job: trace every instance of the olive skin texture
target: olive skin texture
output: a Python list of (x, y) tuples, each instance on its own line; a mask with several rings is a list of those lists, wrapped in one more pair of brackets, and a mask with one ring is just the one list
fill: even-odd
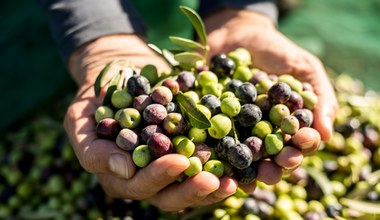
[(210, 61), (210, 70), (216, 74), (219, 77), (231, 76), (232, 75), (235, 68), (235, 62), (224, 54), (217, 54), (213, 56)]
[(121, 128), (119, 124), (115, 119), (109, 118), (105, 118), (98, 123), (96, 127), (96, 132), (98, 136), (102, 138), (114, 140), (119, 132)]
[(236, 96), (241, 102), (246, 103), (254, 103), (256, 99), (257, 95), (257, 93), (256, 89), (254, 85), (248, 82), (244, 82), (243, 84), (238, 87), (235, 91), (235, 94)]
[(229, 148), (233, 147), (235, 145), (235, 141), (233, 137), (229, 136), (225, 136), (225, 137), (221, 139), (215, 147), (215, 152), (217, 157), (221, 159), (226, 159), (228, 158), (228, 154)]
[(139, 138), (138, 136), (134, 131), (127, 128), (125, 128), (121, 130), (116, 138), (116, 142), (117, 146), (124, 150), (129, 151), (133, 151), (139, 144)]
[(311, 126), (313, 122), (313, 114), (311, 110), (304, 108), (302, 109), (298, 109), (291, 114), (297, 118), (299, 122), (299, 126), (300, 128), (305, 127), (311, 127)]
[(258, 171), (258, 165), (255, 163), (251, 163), (251, 165), (244, 169), (235, 169), (234, 173), (234, 177), (237, 179), (238, 183), (243, 184), (248, 184), (253, 183), (256, 179)]
[(253, 136), (252, 136), (248, 138), (244, 141), (244, 144), (248, 146), (252, 153), (252, 161), (257, 161), (261, 159), (265, 151), (264, 144), (264, 143), (260, 138)]
[(150, 104), (152, 105), (148, 105), (143, 112), (143, 118), (147, 123), (154, 124), (160, 124), (167, 116), (167, 111), (165, 107), (163, 105), (159, 104)]
[(289, 100), (291, 94), (291, 90), (290, 86), (285, 83), (281, 82), (276, 82), (268, 91), (268, 93), (267, 93), (270, 100), (273, 104), (282, 104)]
[(173, 152), (173, 145), (171, 141), (165, 134), (159, 133), (154, 133), (148, 141), (148, 145), (150, 153), (156, 158), (158, 158), (162, 156)]
[(136, 96), (144, 94), (148, 94), (150, 90), (151, 89), (149, 80), (145, 77), (140, 75), (134, 75), (130, 77), (127, 82), (127, 89), (128, 93), (132, 95), (132, 96)]
[(215, 95), (207, 94), (209, 95), (205, 95), (201, 98), (200, 103), (201, 104), (207, 107), (210, 111), (212, 115), (215, 115), (221, 112), (220, 105), (221, 107), (221, 101)]
[(240, 112), (238, 116), (238, 121), (242, 127), (249, 127), (253, 126), (258, 122), (260, 121), (262, 117), (262, 113), (260, 109), (257, 105), (253, 104), (246, 104), (242, 105)]
[(248, 146), (242, 143), (238, 143), (228, 149), (228, 160), (230, 163), (230, 164), (239, 169), (243, 169), (248, 167), (252, 162), (253, 160), (253, 156), (252, 152)]

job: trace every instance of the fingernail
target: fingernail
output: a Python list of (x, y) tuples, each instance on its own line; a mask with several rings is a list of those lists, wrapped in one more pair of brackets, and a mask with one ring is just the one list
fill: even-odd
[(120, 154), (112, 154), (109, 160), (109, 165), (112, 172), (113, 172), (121, 177), (126, 178), (126, 179), (130, 177), (129, 176), (127, 164), (126, 158), (124, 155)]
[(327, 116), (325, 117), (324, 118), (324, 123), (328, 129), (329, 131), (330, 133), (332, 129), (332, 123), (333, 123), (331, 119), (329, 119), (331, 118)]
[(324, 139), (328, 140), (326, 139), (330, 140), (332, 136), (333, 128), (333, 123), (331, 119), (332, 118), (330, 118), (327, 116), (326, 116), (323, 121), (324, 121), (324, 123), (326, 127), (328, 135), (329, 136)]

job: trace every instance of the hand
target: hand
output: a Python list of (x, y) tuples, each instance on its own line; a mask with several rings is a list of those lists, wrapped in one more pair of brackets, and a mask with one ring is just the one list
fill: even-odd
[[(302, 81), (309, 82), (313, 87), (315, 92), (319, 98), (319, 102), (313, 111), (314, 115), (314, 120), (313, 127), (319, 132), (313, 132), (313, 129), (301, 129), (293, 140), (293, 145), (302, 150), (303, 154), (295, 152), (282, 152), (276, 157), (279, 163), (275, 164), (270, 161), (265, 161), (260, 164), (259, 171), (257, 179), (270, 184), (274, 184), (280, 180), (282, 174), (281, 169), (292, 170), (296, 167), (301, 164), (303, 156), (311, 155), (317, 150), (321, 139), (325, 141), (330, 140), (332, 133), (332, 126), (338, 106), (334, 91), (326, 74), (323, 66), (319, 60), (314, 56), (296, 45), (275, 29), (275, 26), (269, 18), (253, 11), (225, 9), (209, 16), (205, 20), (205, 24), (208, 35), (209, 45), (211, 49), (210, 56), (217, 53), (226, 53), (240, 47), (248, 49), (253, 55), (253, 65), (271, 74), (279, 74), (290, 73), (298, 79)], [(288, 167), (280, 167), (276, 164), (296, 165)], [(270, 176), (266, 175), (269, 173), (273, 174)]]
[(153, 64), (161, 70), (168, 67), (164, 61), (148, 48), (143, 40), (133, 35), (113, 35), (104, 37), (85, 45), (74, 52), (69, 61), (69, 70), (79, 87), (77, 94), (67, 112), (64, 122), (64, 126), (79, 161), (83, 168), (88, 172), (96, 174), (104, 190), (108, 195), (113, 197), (137, 200), (147, 199), (154, 205), (165, 211), (178, 211), (190, 206), (204, 205), (217, 202), (234, 193), (237, 188), (237, 182), (230, 178), (217, 179), (212, 173), (203, 172), (181, 183), (175, 181), (179, 176), (189, 165), (188, 159), (182, 155), (172, 154), (164, 156), (154, 161), (145, 168), (137, 171), (130, 154), (118, 148), (114, 142), (98, 138), (95, 132), (95, 126), (94, 113), (97, 107), (101, 105), (102, 98), (95, 97), (93, 85), (97, 76), (106, 63), (117, 58), (127, 59), (139, 69), (147, 64)]

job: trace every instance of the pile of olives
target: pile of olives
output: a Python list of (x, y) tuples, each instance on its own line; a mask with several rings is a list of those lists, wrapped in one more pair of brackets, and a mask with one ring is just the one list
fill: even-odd
[(212, 173), (219, 177), (226, 175), (235, 177), (240, 183), (247, 184), (256, 180), (258, 161), (272, 158), (284, 149), (291, 148), (292, 135), (304, 127), (311, 127), (313, 120), (313, 115), (312, 111), (318, 100), (310, 84), (302, 82), (288, 74), (274, 75), (252, 67), (251, 60), (251, 54), (245, 48), (239, 48), (226, 54), (218, 54), (213, 56), (208, 65), (203, 64), (190, 69), (173, 68), (173, 72), (170, 76), (166, 75), (162, 76), (158, 75), (156, 69), (150, 65), (143, 69), (139, 75), (136, 71), (127, 79), (122, 87), (113, 91), (111, 95), (107, 96), (109, 100), (107, 105), (99, 106), (94, 114), (97, 124), (97, 133), (100, 138), (105, 138), (115, 141), (118, 147), (132, 153), (133, 160), (136, 166), (143, 168), (153, 160), (169, 153), (176, 153), (188, 156), (191, 166), (183, 173), (187, 176), (192, 176), (204, 170)]

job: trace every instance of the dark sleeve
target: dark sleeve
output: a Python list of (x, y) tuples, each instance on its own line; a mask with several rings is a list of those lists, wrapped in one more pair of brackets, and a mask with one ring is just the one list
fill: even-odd
[(199, 8), (199, 14), (203, 17), (224, 8), (228, 8), (245, 9), (255, 11), (266, 15), (272, 19), (276, 24), (278, 17), (278, 9), (275, 3), (275, 0), (201, 0)]
[(48, 17), (50, 29), (54, 38), (58, 45), (58, 48), (65, 62), (71, 53), (77, 48), (85, 43), (105, 35), (120, 33), (128, 33), (145, 34), (145, 28), (143, 23), (138, 14), (127, 0), (37, 0), (38, 5), (45, 11)]

